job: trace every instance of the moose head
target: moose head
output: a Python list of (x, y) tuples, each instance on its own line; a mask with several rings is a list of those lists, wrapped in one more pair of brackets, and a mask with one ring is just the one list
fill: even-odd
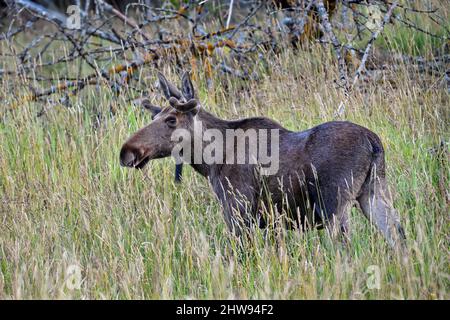
[[(162, 158), (170, 156), (174, 147), (176, 142), (171, 139), (172, 135), (176, 129), (192, 130), (193, 119), (200, 110), (200, 105), (195, 97), (194, 89), (190, 79), (189, 73), (185, 72), (182, 77), (181, 90), (167, 80), (164, 75), (158, 72), (159, 85), (170, 106), (163, 108), (153, 105), (147, 98), (140, 101), (144, 108), (151, 112), (152, 116), (152, 122), (147, 126), (138, 131), (128, 139), (121, 149), (120, 156), (120, 162), (122, 166), (131, 167), (141, 169), (152, 159)], [(176, 165), (175, 181), (180, 181), (182, 172), (182, 163)]]

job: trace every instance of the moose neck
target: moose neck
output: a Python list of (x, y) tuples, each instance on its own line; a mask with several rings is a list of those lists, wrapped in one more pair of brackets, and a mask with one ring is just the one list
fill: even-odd
[[(270, 119), (262, 117), (247, 118), (236, 120), (227, 120), (221, 119), (206, 111), (201, 108), (196, 116), (194, 126), (201, 127), (202, 133), (202, 137), (205, 130), (211, 129), (218, 130), (224, 138), (224, 142), (223, 149), (224, 153), (231, 152), (235, 152), (235, 150), (227, 150), (225, 144), (226, 131), (230, 129), (233, 130), (240, 129), (244, 130), (253, 129), (257, 130), (260, 129), (279, 129), (280, 134), (289, 132), (289, 131), (276, 122)], [(202, 156), (200, 163), (195, 161), (190, 161), (191, 165), (197, 172), (206, 177), (212, 177), (219, 173), (224, 165), (223, 163), (217, 163), (211, 164), (205, 163)], [(200, 145), (201, 149), (201, 153), (203, 156), (203, 151), (206, 144), (202, 139)], [(194, 148), (199, 147), (194, 145)]]
[[(230, 129), (229, 121), (221, 119), (208, 112), (201, 108), (196, 116), (195, 122), (201, 122), (201, 126), (203, 131), (209, 129), (217, 129), (225, 136), (226, 129)], [(190, 163), (191, 167), (200, 174), (205, 177), (209, 177), (215, 173), (220, 171), (220, 169), (224, 164), (209, 164), (204, 162), (202, 157), (202, 163), (195, 163), (192, 158)], [(202, 140), (201, 150), (203, 154), (204, 145)]]

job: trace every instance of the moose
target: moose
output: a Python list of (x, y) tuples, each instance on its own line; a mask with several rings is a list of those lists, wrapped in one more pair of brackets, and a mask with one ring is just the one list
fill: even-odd
[[(380, 138), (373, 132), (364, 127), (345, 121), (330, 121), (301, 132), (290, 131), (271, 119), (260, 117), (247, 118), (236, 120), (223, 120), (206, 111), (197, 98), (188, 72), (183, 73), (180, 89), (168, 81), (164, 75), (158, 72), (159, 86), (170, 105), (163, 108), (152, 104), (146, 98), (140, 102), (152, 115), (152, 122), (132, 135), (123, 145), (120, 152), (120, 162), (122, 166), (142, 169), (150, 160), (172, 156), (178, 142), (172, 137), (177, 128), (194, 135), (198, 121), (202, 124), (201, 130), (213, 129), (225, 136), (227, 130), (278, 130), (277, 148), (280, 156), (277, 171), (269, 175), (263, 175), (258, 161), (245, 163), (193, 161), (193, 155), (184, 153), (185, 149), (193, 147), (193, 140), (184, 141), (179, 152), (182, 161), (187, 162), (201, 175), (207, 178), (221, 205), (226, 223), (231, 232), (239, 236), (255, 227), (268, 228), (270, 216), (267, 211), (275, 212), (284, 217), (283, 228), (326, 228), (337, 235), (349, 236), (349, 212), (353, 204), (358, 203), (364, 216), (377, 228), (392, 247), (404, 243), (405, 234), (396, 211), (393, 207), (386, 180), (384, 151)], [(238, 152), (236, 146), (228, 147), (224, 145), (225, 158)], [(194, 146), (196, 153), (206, 147), (204, 142)], [(275, 148), (269, 145), (269, 152)], [(263, 210), (270, 207), (275, 210)]]

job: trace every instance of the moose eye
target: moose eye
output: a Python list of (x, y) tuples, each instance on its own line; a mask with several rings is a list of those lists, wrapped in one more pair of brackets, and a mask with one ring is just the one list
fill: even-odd
[(174, 116), (166, 118), (165, 123), (166, 121), (166, 124), (170, 127), (175, 127), (177, 123), (177, 121), (176, 117), (172, 117)]

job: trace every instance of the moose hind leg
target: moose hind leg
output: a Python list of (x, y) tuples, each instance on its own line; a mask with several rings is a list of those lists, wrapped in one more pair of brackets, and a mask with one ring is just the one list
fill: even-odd
[(405, 232), (400, 224), (399, 217), (396, 211), (393, 207), (391, 201), (386, 192), (385, 181), (380, 181), (373, 186), (376, 188), (365, 188), (361, 194), (357, 199), (359, 203), (363, 213), (368, 220), (375, 225), (385, 238), (391, 247), (395, 247), (399, 241), (404, 247), (405, 236)]
[(333, 215), (329, 217), (326, 223), (326, 227), (329, 231), (333, 237), (340, 237), (342, 236), (341, 240), (345, 243), (349, 243), (350, 236), (349, 215), (352, 201), (348, 200), (341, 200), (337, 206)]
[(328, 231), (334, 237), (341, 235), (347, 240), (349, 239), (350, 230), (349, 227), (349, 213), (352, 202), (350, 197), (350, 193), (345, 190), (340, 190), (338, 187), (334, 188), (330, 186), (323, 188), (317, 194), (315, 201), (320, 204), (315, 206), (316, 214), (320, 217)]

